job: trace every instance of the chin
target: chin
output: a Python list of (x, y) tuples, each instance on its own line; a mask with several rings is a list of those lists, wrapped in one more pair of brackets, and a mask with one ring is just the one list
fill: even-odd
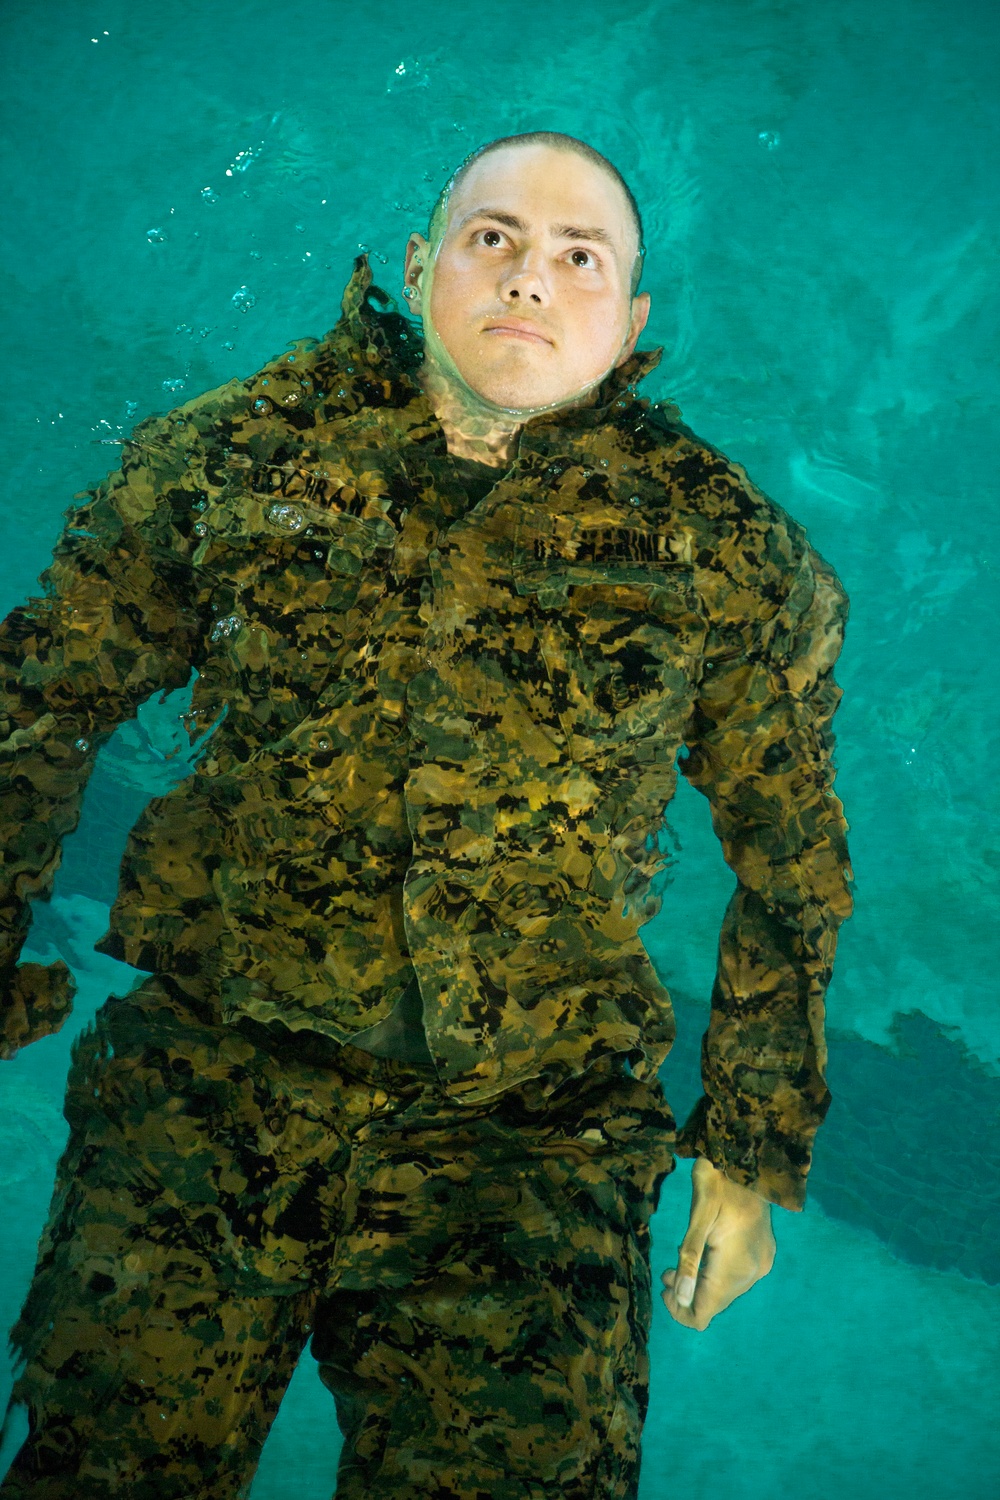
[(514, 410), (546, 407), (567, 399), (576, 392), (564, 392), (554, 389), (551, 383), (533, 378), (529, 372), (512, 373), (503, 375), (485, 374), (466, 378), (468, 384), (480, 397), (494, 405)]
[(478, 392), (491, 404), (509, 411), (534, 410), (549, 407), (564, 398), (541, 392), (533, 392), (522, 386), (517, 388), (505, 387), (498, 389), (491, 389)]

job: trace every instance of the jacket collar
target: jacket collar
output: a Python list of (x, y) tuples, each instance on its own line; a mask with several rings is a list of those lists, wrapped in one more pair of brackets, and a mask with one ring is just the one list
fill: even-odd
[[(342, 318), (332, 336), (346, 337), (369, 365), (380, 365), (388, 378), (411, 387), (417, 402), (423, 395), (416, 375), (423, 358), (422, 338), (412, 323), (398, 312), (390, 295), (374, 284), (367, 254), (357, 257), (342, 299)], [(584, 404), (528, 419), (532, 428), (562, 426), (589, 428), (607, 423), (613, 408), (626, 409), (636, 401), (636, 385), (659, 365), (663, 352), (662, 346), (651, 350), (636, 350), (624, 364), (609, 373)], [(379, 303), (381, 311), (372, 304)]]

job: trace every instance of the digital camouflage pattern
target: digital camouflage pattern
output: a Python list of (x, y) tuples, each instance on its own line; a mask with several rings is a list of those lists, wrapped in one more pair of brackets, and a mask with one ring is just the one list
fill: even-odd
[[(99, 745), (152, 691), (182, 686), (196, 666), (191, 740), (216, 726), (195, 776), (151, 805), (133, 832), (104, 950), (152, 973), (210, 978), (231, 1023), (243, 1016), (346, 1042), (387, 1018), (416, 975), (426, 1036), (445, 1094), (470, 1111), (532, 1081), (546, 1094), (600, 1060), (627, 1053), (638, 1079), (653, 1079), (675, 1034), (669, 999), (644, 950), (639, 929), (656, 912), (662, 816), (676, 786), (676, 761), (706, 797), (737, 887), (724, 924), (704, 1062), (705, 1098), (678, 1137), (682, 1153), (703, 1155), (777, 1204), (801, 1205), (814, 1133), (827, 1107), (822, 1009), (839, 923), (850, 911), (844, 815), (832, 788), (830, 720), (840, 695), (831, 675), (847, 608), (842, 588), (795, 523), (752, 486), (744, 472), (634, 390), (660, 354), (637, 354), (605, 381), (591, 405), (529, 420), (512, 466), (474, 507), (455, 484), (443, 433), (417, 378), (421, 342), (375, 287), (361, 258), (333, 333), (137, 429), (115, 474), (72, 511), (40, 597), (7, 618), (0, 637), (3, 701), (2, 898), (8, 972), (24, 938), (27, 899), (47, 890)], [(48, 1000), (23, 1000), (9, 1045), (56, 1021), (66, 988), (49, 980)]]
[(421, 1070), (315, 1036), (250, 1021), (227, 1023), (207, 989), (154, 978), (127, 997), (109, 1001), (75, 1049), (66, 1106), (71, 1128), (34, 1282), (13, 1339), (27, 1364), (13, 1394), (32, 1414), (31, 1432), (1, 1489), (5, 1500), (224, 1500), (247, 1495), (261, 1447), (308, 1336), (344, 1431), (337, 1499), (471, 1500), (635, 1500), (641, 1427), (648, 1401), (649, 1217), (672, 1158), (673, 1121), (658, 1082), (629, 1077), (623, 1058), (605, 1058), (553, 1095), (533, 1079), (484, 1102), (459, 1102), (443, 1093), (432, 1066)]

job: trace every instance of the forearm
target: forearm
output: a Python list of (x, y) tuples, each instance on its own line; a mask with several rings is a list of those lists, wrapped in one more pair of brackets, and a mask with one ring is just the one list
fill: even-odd
[[(51, 1008), (50, 984), (41, 974), (12, 976), (29, 925), (31, 900), (49, 893), (59, 863), (61, 842), (78, 824), (83, 794), (101, 744), (153, 693), (186, 684), (204, 632), (189, 554), (190, 508), (169, 489), (168, 458), (182, 473), (188, 458), (160, 439), (159, 428), (171, 431), (166, 421), (150, 434), (151, 442), (128, 445), (123, 470), (100, 484), (69, 515), (38, 593), (0, 622), (0, 970), (3, 1029), (8, 1036), (45, 1033), (33, 1023), (33, 1002)], [(27, 1011), (18, 1020), (18, 1003)]]
[(729, 906), (721, 933), (719, 962), (709, 1027), (702, 1048), (703, 1097), (678, 1136), (679, 1155), (705, 1157), (733, 1181), (788, 1209), (802, 1208), (814, 1137), (831, 1101), (825, 1078), (824, 1001), (836, 946), (837, 920), (825, 907), (771, 908), (760, 896), (739, 886)]

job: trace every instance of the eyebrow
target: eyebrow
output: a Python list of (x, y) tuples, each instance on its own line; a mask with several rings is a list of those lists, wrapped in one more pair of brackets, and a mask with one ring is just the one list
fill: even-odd
[[(576, 240), (587, 240), (607, 245), (613, 253), (617, 253), (613, 239), (607, 230), (596, 226), (584, 227), (565, 224), (555, 224), (551, 226), (551, 233), (557, 238)], [(507, 211), (488, 208), (477, 208), (463, 217), (458, 226), (459, 230), (477, 218), (488, 218), (522, 233), (527, 232), (528, 226), (524, 221)]]

